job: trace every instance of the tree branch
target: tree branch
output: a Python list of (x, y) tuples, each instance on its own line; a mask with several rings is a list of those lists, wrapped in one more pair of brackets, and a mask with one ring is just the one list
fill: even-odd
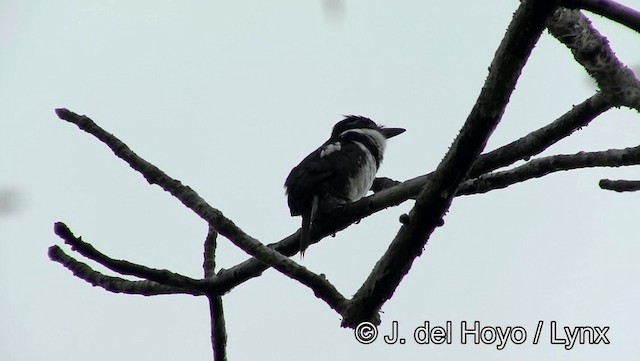
[(77, 252), (86, 257), (99, 263), (115, 272), (126, 275), (130, 275), (156, 282), (160, 284), (179, 288), (192, 291), (193, 293), (202, 294), (206, 291), (206, 283), (201, 280), (194, 279), (166, 270), (159, 270), (122, 260), (116, 260), (109, 257), (97, 250), (90, 244), (85, 242), (79, 237), (75, 237), (67, 226), (61, 222), (56, 222), (54, 226), (54, 232)]
[(204, 243), (204, 249), (203, 256), (204, 260), (203, 263), (204, 277), (209, 279), (215, 277), (215, 255), (217, 244), (217, 238), (218, 234), (213, 227), (209, 226), (208, 229), (208, 233)]
[(362, 321), (372, 320), (382, 305), (392, 296), (402, 279), (409, 271), (414, 260), (421, 254), (428, 239), (450, 206), (457, 189), (484, 148), (488, 139), (499, 122), (524, 65), (545, 27), (547, 20), (557, 6), (557, 1), (530, 1), (524, 0), (517, 10), (504, 38), (497, 51), (491, 65), (488, 77), (475, 105), (451, 148), (419, 194), (415, 205), (409, 214), (409, 219), (402, 227), (388, 249), (376, 265), (367, 279), (351, 300), (345, 312), (342, 324), (346, 327), (354, 327)]
[(640, 164), (640, 146), (621, 149), (612, 149), (604, 151), (592, 152), (580, 152), (575, 154), (563, 155), (557, 155), (535, 159), (521, 166), (508, 170), (483, 175), (477, 178), (465, 181), (458, 190), (457, 195), (466, 195), (484, 193), (497, 189), (505, 188), (511, 185), (531, 179), (538, 178), (549, 174), (555, 172), (581, 168), (598, 167), (616, 167), (634, 165)]
[(211, 340), (214, 353), (214, 361), (226, 361), (227, 359), (226, 347), (227, 341), (227, 337), (225, 321), (223, 308), (223, 304), (221, 296), (216, 296), (212, 295), (208, 296), (211, 324)]
[[(227, 238), (235, 245), (247, 253), (289, 277), (296, 280), (312, 289), (317, 297), (323, 300), (333, 309), (341, 313), (347, 300), (327, 280), (261, 243), (244, 232), (218, 210), (212, 207), (191, 188), (172, 178), (155, 166), (140, 157), (115, 136), (105, 131), (89, 118), (85, 116), (81, 116), (66, 109), (56, 109), (56, 113), (60, 118), (76, 125), (82, 130), (94, 136), (110, 148), (117, 157), (125, 161), (135, 170), (142, 174), (150, 184), (156, 184), (179, 200), (187, 207), (207, 222), (214, 230)], [(190, 282), (193, 287), (203, 284), (211, 284), (204, 280), (198, 281), (182, 276), (181, 282)], [(132, 270), (125, 264), (119, 264), (125, 272)], [(152, 272), (147, 276), (156, 277), (159, 275)], [(209, 292), (221, 293), (217, 290), (210, 289)], [(105, 255), (99, 254), (98, 258), (105, 259)], [(177, 275), (168, 273), (167, 277)], [(174, 277), (165, 281), (174, 281)], [(140, 268), (136, 271), (145, 271)]]
[[(211, 330), (211, 337), (212, 347), (214, 354), (214, 360), (219, 361), (227, 361), (226, 351), (227, 337), (224, 314), (222, 297), (216, 293), (207, 293), (209, 307)], [(216, 278), (215, 271), (215, 254), (217, 243), (217, 233), (213, 227), (209, 226), (207, 236), (204, 243), (204, 261), (203, 263), (204, 275), (206, 279)]]
[(484, 154), (479, 157), (469, 172), (468, 177), (473, 178), (486, 173), (512, 164), (520, 160), (528, 160), (532, 156), (539, 154), (554, 144), (567, 137), (588, 124), (597, 117), (613, 107), (604, 93), (600, 92), (587, 99), (548, 125), (536, 130), (521, 138), (499, 148)]
[(615, 54), (608, 44), (608, 40), (592, 27), (589, 19), (577, 10), (558, 9), (549, 20), (548, 29), (551, 34), (571, 50), (575, 58), (596, 81), (600, 89), (610, 96), (615, 106), (626, 106), (640, 111), (640, 83), (632, 71), (619, 61)]
[[(570, 135), (575, 131), (587, 125), (594, 119), (612, 106), (606, 95), (600, 92), (587, 99), (548, 125), (537, 130), (509, 144), (479, 156), (469, 173), (469, 176), (476, 176), (514, 163), (519, 160), (528, 158), (543, 151), (552, 145)], [(372, 189), (376, 194), (347, 205), (344, 210), (337, 210), (331, 218), (331, 222), (326, 221), (321, 228), (312, 230), (312, 244), (316, 242), (323, 237), (338, 232), (356, 221), (383, 209), (400, 204), (408, 199), (415, 197), (433, 173), (429, 173), (406, 181), (400, 182), (386, 178), (377, 178)], [(221, 272), (218, 279), (218, 286), (225, 292), (242, 283), (254, 277), (259, 277), (269, 266), (253, 258)], [(268, 246), (281, 253), (288, 256), (294, 255), (298, 251), (297, 232), (277, 242)]]
[(602, 179), (599, 183), (600, 188), (606, 190), (610, 190), (618, 192), (625, 192), (640, 191), (640, 181), (624, 180), (616, 180)]
[(265, 248), (261, 243), (248, 235), (227, 218), (218, 210), (212, 207), (194, 191), (189, 187), (184, 185), (179, 181), (170, 177), (166, 173), (137, 155), (125, 144), (116, 137), (102, 129), (88, 117), (79, 115), (63, 108), (58, 108), (55, 113), (61, 119), (74, 124), (84, 131), (92, 135), (110, 148), (117, 157), (125, 161), (132, 168), (142, 174), (149, 184), (156, 184), (179, 200), (187, 207), (203, 219), (217, 231), (241, 249), (248, 251)]
[(581, 9), (595, 13), (616, 22), (626, 26), (640, 33), (640, 12), (624, 5), (610, 0), (565, 0), (563, 5), (570, 9)]
[(64, 253), (60, 247), (54, 245), (49, 248), (48, 254), (50, 259), (55, 262), (59, 263), (71, 271), (73, 275), (91, 284), (91, 285), (100, 287), (110, 292), (148, 296), (172, 294), (188, 294), (198, 296), (204, 294), (196, 290), (174, 287), (148, 280), (140, 281), (132, 281), (117, 277), (108, 276), (94, 270), (88, 265), (78, 261), (72, 257)]

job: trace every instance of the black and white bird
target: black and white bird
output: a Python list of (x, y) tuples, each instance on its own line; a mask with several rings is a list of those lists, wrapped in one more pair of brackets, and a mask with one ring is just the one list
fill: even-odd
[(292, 170), (285, 181), (285, 185), (291, 216), (302, 216), (301, 234), (299, 239), (301, 257), (309, 244), (311, 227), (320, 210), (327, 211), (339, 205), (355, 201), (363, 197), (369, 190), (382, 161), (386, 146), (386, 140), (404, 132), (403, 128), (389, 128), (378, 125), (370, 119), (362, 116), (349, 115), (335, 125), (328, 140), (305, 158)]

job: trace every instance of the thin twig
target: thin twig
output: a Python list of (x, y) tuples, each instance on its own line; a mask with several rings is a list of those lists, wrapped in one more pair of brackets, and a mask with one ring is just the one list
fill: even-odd
[(50, 259), (62, 265), (73, 273), (73, 275), (85, 281), (94, 286), (100, 287), (110, 292), (147, 296), (177, 294), (188, 294), (196, 296), (203, 295), (203, 293), (192, 289), (174, 287), (148, 280), (140, 281), (132, 281), (117, 277), (109, 276), (103, 274), (93, 269), (88, 265), (79, 261), (68, 255), (59, 247), (54, 245), (49, 248), (48, 254)]
[(115, 272), (126, 275), (130, 275), (156, 282), (164, 285), (176, 287), (181, 289), (190, 290), (194, 293), (201, 294), (206, 291), (206, 283), (201, 280), (197, 280), (183, 275), (166, 270), (160, 270), (151, 268), (123, 260), (116, 260), (107, 256), (96, 249), (90, 244), (84, 241), (79, 237), (75, 237), (69, 228), (63, 222), (56, 222), (54, 226), (54, 232), (77, 252), (86, 257), (99, 263)]
[(60, 108), (55, 111), (59, 118), (76, 125), (82, 130), (94, 136), (111, 149), (117, 157), (123, 160), (144, 177), (149, 184), (156, 184), (176, 198), (204, 220), (218, 232), (245, 251), (263, 247), (261, 243), (248, 235), (227, 218), (218, 210), (212, 207), (193, 190), (179, 181), (169, 176), (157, 167), (138, 156), (124, 143), (112, 134), (107, 132), (86, 116), (79, 115), (67, 109)]
[(618, 192), (627, 192), (640, 191), (640, 181), (626, 180), (616, 180), (602, 179), (599, 183), (600, 188), (606, 190), (610, 190)]
[(567, 137), (577, 130), (587, 125), (593, 120), (613, 106), (604, 93), (599, 92), (576, 106), (551, 123), (517, 140), (480, 156), (468, 174), (468, 178), (473, 178), (486, 173), (512, 164), (520, 160), (527, 160), (531, 157), (542, 152), (554, 144)]
[(557, 6), (557, 1), (530, 1), (524, 0), (517, 10), (504, 38), (497, 51), (490, 67), (489, 74), (476, 103), (462, 129), (448, 152), (418, 196), (417, 200), (406, 221), (385, 253), (377, 263), (367, 279), (353, 297), (343, 315), (342, 325), (346, 327), (354, 327), (363, 321), (370, 321), (381, 307), (393, 294), (403, 278), (409, 271), (414, 260), (421, 254), (428, 239), (434, 230), (441, 224), (443, 215), (449, 208), (457, 189), (480, 154), (500, 120), (522, 70), (527, 60), (544, 29), (547, 21)]
[(209, 226), (208, 229), (208, 233), (205, 239), (203, 256), (204, 260), (203, 263), (204, 277), (208, 279), (215, 277), (215, 268), (216, 264), (215, 259), (215, 255), (217, 244), (217, 238), (218, 234), (213, 227)]
[(505, 188), (511, 185), (535, 178), (539, 178), (554, 172), (563, 171), (574, 169), (596, 167), (616, 167), (634, 165), (640, 164), (640, 146), (622, 149), (612, 149), (604, 151), (592, 152), (580, 152), (575, 154), (559, 155), (550, 156), (532, 160), (521, 166), (508, 170), (486, 174), (474, 179), (464, 182), (458, 190), (457, 195), (466, 195), (484, 193), (498, 189)]

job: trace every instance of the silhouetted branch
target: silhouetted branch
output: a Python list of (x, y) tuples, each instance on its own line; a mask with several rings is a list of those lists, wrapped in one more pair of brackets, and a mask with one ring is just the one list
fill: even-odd
[(354, 327), (361, 322), (371, 320), (385, 302), (392, 296), (403, 277), (407, 274), (416, 258), (421, 255), (425, 244), (436, 227), (441, 224), (443, 215), (449, 208), (457, 189), (480, 154), (500, 120), (525, 63), (544, 29), (547, 21), (557, 6), (557, 1), (532, 1), (524, 0), (518, 8), (504, 38), (497, 51), (489, 69), (489, 74), (476, 103), (456, 139), (444, 158), (421, 191), (408, 218), (383, 256), (376, 264), (372, 272), (351, 300), (344, 314), (342, 325), (346, 327)]
[(624, 5), (610, 0), (564, 0), (563, 5), (571, 9), (583, 9), (605, 17), (613, 21), (626, 26), (640, 33), (640, 12)]
[(211, 324), (211, 339), (214, 356), (214, 361), (227, 361), (227, 356), (226, 351), (227, 337), (225, 321), (223, 308), (223, 304), (221, 296), (208, 296)]
[[(244, 232), (218, 210), (212, 207), (194, 191), (189, 187), (174, 179), (152, 164), (143, 159), (136, 154), (118, 138), (102, 129), (88, 117), (76, 114), (66, 109), (56, 109), (56, 113), (60, 118), (76, 125), (82, 130), (94, 136), (110, 148), (117, 157), (125, 161), (135, 170), (142, 174), (150, 184), (155, 184), (171, 194), (204, 220), (219, 233), (226, 237), (235, 245), (247, 253), (291, 278), (296, 280), (311, 288), (316, 296), (322, 299), (332, 308), (341, 313), (346, 299), (324, 278), (319, 276), (279, 253), (261, 243)], [(201, 286), (197, 282), (191, 286)], [(206, 284), (206, 280), (202, 280), (202, 284)], [(183, 281), (187, 281), (187, 277)]]
[(60, 247), (54, 245), (49, 248), (48, 254), (50, 259), (62, 265), (73, 273), (77, 277), (89, 283), (94, 286), (97, 286), (114, 293), (122, 293), (148, 296), (172, 294), (188, 294), (196, 296), (203, 294), (197, 290), (174, 287), (148, 280), (140, 281), (132, 281), (117, 277), (108, 276), (94, 270), (88, 265), (76, 260), (72, 257), (64, 253)]
[(468, 178), (473, 178), (486, 173), (512, 164), (520, 160), (527, 160), (532, 156), (536, 155), (542, 152), (552, 145), (572, 134), (575, 131), (587, 125), (598, 116), (611, 108), (612, 104), (606, 99), (606, 95), (600, 92), (587, 99), (581, 103), (575, 106), (569, 111), (548, 125), (536, 130), (521, 138), (499, 148), (484, 154), (479, 157), (468, 174)]
[(205, 239), (204, 246), (203, 258), (204, 258), (203, 264), (204, 276), (206, 278), (213, 278), (215, 275), (215, 255), (217, 244), (217, 236), (218, 234), (213, 227), (209, 226), (208, 229), (208, 233)]
[(574, 57), (596, 81), (600, 89), (608, 95), (615, 106), (626, 106), (640, 111), (640, 83), (632, 71), (619, 61), (612, 49), (609, 47), (608, 40), (592, 27), (589, 19), (577, 10), (558, 9), (551, 18), (548, 25), (549, 32), (572, 51)]
[(190, 290), (194, 293), (202, 294), (205, 290), (206, 285), (202, 280), (197, 280), (166, 270), (159, 270), (122, 260), (116, 260), (109, 257), (95, 249), (91, 244), (85, 242), (79, 237), (75, 237), (67, 226), (61, 222), (56, 222), (54, 226), (54, 232), (67, 244), (71, 246), (73, 250), (90, 259), (95, 261), (112, 270), (121, 274), (134, 276), (156, 282), (164, 285), (176, 287), (181, 289)]
[[(351, 301), (347, 300), (321, 275), (316, 274), (286, 257), (298, 252), (298, 231), (277, 243), (266, 246), (243, 231), (217, 209), (213, 208), (194, 191), (138, 156), (121, 141), (98, 126), (90, 119), (65, 109), (56, 109), (58, 116), (97, 138), (144, 177), (151, 184), (156, 184), (175, 197), (209, 224), (209, 231), (204, 247), (204, 279), (198, 280), (165, 270), (159, 270), (110, 258), (73, 235), (63, 223), (56, 223), (56, 233), (81, 254), (117, 272), (145, 278), (151, 281), (132, 281), (103, 275), (69, 256), (55, 245), (48, 251), (52, 260), (62, 264), (87, 282), (113, 291), (148, 295), (172, 293), (205, 294), (209, 300), (211, 320), (211, 336), (215, 360), (226, 360), (226, 345), (227, 339), (221, 295), (248, 279), (258, 276), (270, 266), (312, 289), (316, 295), (343, 316), (343, 326), (352, 327), (364, 320), (378, 321), (378, 310), (390, 298), (415, 259), (422, 253), (425, 244), (449, 207), (454, 196), (486, 192), (557, 171), (587, 167), (628, 165), (640, 162), (637, 148), (552, 156), (533, 160), (513, 169), (486, 174), (522, 159), (526, 160), (573, 133), (613, 106), (626, 106), (640, 110), (640, 82), (615, 56), (606, 39), (592, 28), (588, 19), (578, 11), (559, 9), (548, 19), (557, 2), (524, 0), (516, 13), (491, 65), (488, 78), (472, 111), (451, 148), (436, 171), (401, 183), (388, 179), (377, 179), (373, 188), (377, 193), (336, 211), (319, 221), (312, 231), (312, 243), (382, 209), (397, 205), (417, 195), (417, 202), (390, 246)], [(554, 122), (496, 150), (479, 155), (500, 120), (525, 63), (546, 24), (552, 34), (572, 50), (575, 58), (597, 82), (602, 91), (576, 106)], [(218, 232), (254, 258), (215, 274), (215, 257), (216, 239)], [(564, 0), (568, 4), (586, 9), (587, 3), (619, 5), (608, 1), (584, 0)], [(600, 186), (616, 183), (616, 187), (631, 187), (631, 181), (615, 181), (602, 180)], [(620, 8), (610, 16), (621, 17)]]
[(599, 183), (600, 189), (610, 190), (618, 192), (625, 192), (640, 191), (640, 181), (624, 180), (616, 180), (602, 179)]
[[(211, 293), (207, 295), (209, 305), (212, 349), (214, 353), (214, 360), (219, 361), (227, 361), (226, 351), (227, 337), (224, 314), (222, 296), (216, 293)], [(209, 226), (207, 236), (204, 243), (204, 261), (203, 263), (204, 275), (206, 279), (216, 278), (215, 271), (215, 253), (217, 245), (217, 233), (213, 227)]]
[(137, 155), (125, 144), (113, 135), (102, 129), (88, 117), (79, 115), (61, 107), (55, 111), (59, 118), (74, 124), (84, 131), (94, 136), (110, 148), (118, 158), (122, 159), (145, 178), (149, 184), (156, 184), (179, 200), (185, 205), (238, 247), (255, 256), (253, 250), (266, 247), (244, 232), (218, 210), (212, 207), (194, 191), (189, 187), (184, 185), (179, 181), (170, 177), (166, 173)]
[[(576, 106), (553, 122), (509, 144), (479, 156), (469, 174), (491, 171), (497, 168), (512, 164), (519, 160), (527, 158), (543, 151), (550, 146), (570, 135), (575, 131), (588, 124), (599, 115), (612, 107), (603, 93), (598, 93)], [(338, 232), (358, 220), (386, 208), (400, 204), (408, 199), (414, 198), (433, 173), (429, 173), (403, 182), (399, 182), (388, 178), (377, 178), (372, 189), (377, 193), (348, 205), (342, 210), (337, 210), (331, 220), (325, 222), (321, 228), (313, 230), (311, 244), (315, 243), (324, 236)], [(268, 267), (256, 259), (249, 259), (220, 273), (218, 280), (218, 286), (223, 290), (228, 290), (254, 277), (261, 275)], [(298, 233), (294, 233), (279, 242), (268, 245), (282, 254), (289, 256), (293, 255), (299, 250), (297, 241)]]
[(575, 154), (565, 155), (556, 155), (532, 160), (523, 165), (508, 170), (486, 174), (474, 179), (468, 180), (462, 184), (458, 191), (457, 195), (466, 195), (484, 193), (497, 189), (505, 188), (511, 185), (535, 178), (539, 178), (554, 172), (563, 171), (574, 169), (594, 167), (616, 167), (634, 165), (640, 164), (640, 146), (622, 149), (612, 149), (604, 151), (592, 152), (580, 152)]

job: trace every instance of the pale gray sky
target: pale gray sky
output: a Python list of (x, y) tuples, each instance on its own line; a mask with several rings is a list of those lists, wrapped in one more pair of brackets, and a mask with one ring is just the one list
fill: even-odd
[[(65, 221), (77, 235), (111, 256), (199, 277), (206, 225), (169, 195), (150, 185), (92, 137), (57, 119), (52, 109), (62, 106), (91, 117), (142, 156), (194, 189), (247, 232), (267, 244), (296, 231), (301, 220), (289, 216), (282, 184), (290, 169), (326, 138), (341, 114), (362, 114), (386, 125), (405, 127), (407, 132), (391, 141), (380, 175), (402, 180), (434, 170), (464, 121), (487, 75), (487, 67), (519, 1), (484, 2), (348, 1), (339, 17), (328, 18), (320, 1), (135, 1), (0, 1), (0, 103), (3, 140), (0, 146), (0, 190), (15, 190), (20, 204), (12, 214), (0, 214), (0, 360), (109, 360), (113, 359), (206, 360), (211, 358), (207, 300), (185, 296), (146, 297), (111, 294), (73, 277), (69, 271), (47, 259), (47, 247), (62, 242), (51, 232), (55, 221)], [(638, 194), (619, 194), (598, 189), (599, 178), (640, 178), (636, 168), (568, 171), (482, 195), (456, 198), (446, 219), (391, 300), (383, 308), (381, 327), (386, 330), (397, 319), (403, 337), (427, 320), (439, 325), (451, 319), (456, 336), (461, 321), (480, 321), (483, 326), (522, 326), (528, 331), (528, 341), (499, 351), (492, 345), (415, 345), (358, 344), (351, 329), (341, 329), (339, 316), (304, 287), (272, 270), (234, 290), (224, 298), (230, 360), (263, 359), (296, 360), (387, 359), (574, 360), (628, 359), (640, 355), (638, 275), (640, 271), (637, 223)], [(503, 120), (487, 147), (494, 148), (543, 126), (595, 92), (585, 73), (563, 45), (545, 33), (528, 63)], [(411, 208), (409, 202), (375, 215), (309, 249), (303, 265), (326, 276), (346, 297), (353, 295), (398, 230), (398, 216)], [(636, 146), (640, 129), (637, 112), (612, 110), (543, 155)], [(570, 351), (549, 343), (549, 322), (556, 320), (559, 326), (609, 326), (610, 345), (578, 345)], [(590, 16), (623, 62), (631, 66), (640, 62), (640, 35), (609, 21)], [(248, 257), (221, 238), (217, 265), (227, 268)], [(539, 345), (531, 345), (538, 319), (546, 322)], [(640, 0), (625, 0), (626, 4), (640, 9)]]

